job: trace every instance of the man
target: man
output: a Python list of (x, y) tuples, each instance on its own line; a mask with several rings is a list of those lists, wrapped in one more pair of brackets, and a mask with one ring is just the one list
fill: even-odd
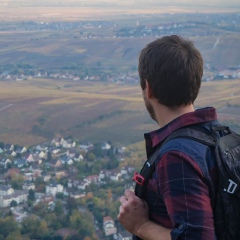
[[(132, 239), (157, 240), (177, 239), (192, 240), (211, 240), (216, 239), (214, 227), (213, 212), (214, 187), (216, 180), (216, 169), (214, 156), (210, 148), (193, 140), (177, 138), (168, 142), (167, 149), (164, 153), (160, 150), (155, 162), (155, 169), (149, 181), (147, 191), (144, 200), (140, 199), (130, 190), (125, 190), (125, 195), (120, 198), (120, 206), (118, 219), (125, 228), (134, 235)], [(175, 130), (194, 124), (208, 132), (212, 125), (218, 125), (215, 109), (211, 107), (195, 110), (193, 105), (200, 88), (203, 71), (203, 61), (200, 52), (196, 49), (191, 41), (174, 35), (160, 38), (148, 44), (141, 52), (139, 59), (139, 74), (143, 97), (147, 109), (150, 115), (158, 124), (160, 128), (155, 131), (145, 134), (147, 157), (151, 156), (158, 146)]]

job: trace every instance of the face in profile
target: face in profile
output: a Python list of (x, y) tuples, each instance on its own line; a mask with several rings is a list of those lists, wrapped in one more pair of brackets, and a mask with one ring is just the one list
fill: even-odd
[(157, 122), (155, 112), (153, 108), (153, 107), (149, 101), (148, 99), (147, 101), (147, 99), (144, 92), (143, 93), (143, 97), (145, 104), (147, 110), (150, 116), (153, 120)]

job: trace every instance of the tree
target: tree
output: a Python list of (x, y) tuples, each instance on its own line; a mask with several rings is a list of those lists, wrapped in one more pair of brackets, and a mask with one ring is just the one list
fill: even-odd
[(52, 159), (52, 155), (51, 151), (48, 151), (47, 154), (47, 161), (51, 161)]
[(10, 204), (10, 207), (13, 207), (17, 206), (17, 202), (14, 200), (12, 200)]
[(27, 240), (28, 239), (29, 240), (29, 238), (27, 238), (20, 235), (22, 234), (18, 233), (12, 233), (8, 235), (6, 239), (7, 240)]
[(0, 142), (0, 148), (3, 149), (4, 149), (5, 145), (3, 142)]
[(64, 194), (60, 192), (59, 192), (57, 193), (56, 194), (56, 198), (60, 199), (64, 199)]
[(31, 189), (30, 188), (28, 196), (28, 200), (33, 201), (35, 200), (35, 191)]
[(38, 176), (35, 181), (36, 191), (39, 192), (44, 192), (45, 191), (45, 187), (46, 183), (45, 183), (43, 178)]
[(55, 213), (51, 212), (53, 213), (48, 213), (48, 214), (44, 216), (44, 219), (47, 223), (49, 227), (54, 229), (55, 230), (59, 229), (63, 226), (62, 225)]
[(41, 202), (36, 205), (34, 205), (33, 209), (34, 213), (41, 217), (44, 217), (48, 211), (47, 205), (42, 202)]
[(48, 230), (48, 226), (45, 220), (41, 221), (40, 221), (38, 217), (34, 216), (30, 216), (23, 219), (22, 224), (22, 233), (25, 234), (29, 234), (31, 238), (41, 239), (45, 236), (47, 236), (49, 231)]
[(74, 199), (76, 198), (69, 197), (67, 200), (67, 205), (66, 206), (69, 211), (70, 214), (73, 210), (78, 208), (78, 204), (76, 200)]
[(16, 175), (12, 175), (11, 178), (11, 186), (13, 189), (20, 190), (22, 189), (22, 187), (24, 179), (22, 175), (20, 175), (14, 174)]
[(30, 233), (34, 232), (37, 227), (37, 226), (39, 223), (39, 221), (37, 217), (35, 216), (30, 216), (28, 217), (27, 217), (22, 220), (21, 227), (21, 233), (24, 234), (28, 234), (26, 233), (32, 234)]
[(93, 153), (98, 157), (103, 157), (104, 156), (103, 151), (101, 147), (101, 144), (100, 143), (96, 143), (95, 145), (94, 143), (94, 148)]
[(19, 228), (17, 223), (13, 217), (7, 217), (4, 219), (0, 218), (0, 237), (1, 235), (6, 238), (9, 234), (13, 233), (17, 233), (19, 232)]
[(79, 234), (82, 238), (79, 239), (83, 239), (85, 237), (92, 236), (94, 232), (94, 226), (93, 226), (91, 214), (87, 213), (89, 212), (84, 212), (84, 214), (79, 212), (78, 210), (74, 210), (71, 215), (70, 218), (70, 226), (74, 229), (75, 229), (79, 230)]
[(64, 214), (63, 207), (60, 201), (56, 201), (56, 203), (54, 209), (54, 213), (58, 216), (63, 215)]
[(96, 159), (95, 153), (94, 155), (92, 152), (89, 152), (87, 155), (87, 159), (92, 162)]
[(75, 210), (70, 217), (70, 224), (71, 228), (75, 229), (79, 229), (81, 224), (81, 220), (83, 217), (80, 213), (80, 212)]

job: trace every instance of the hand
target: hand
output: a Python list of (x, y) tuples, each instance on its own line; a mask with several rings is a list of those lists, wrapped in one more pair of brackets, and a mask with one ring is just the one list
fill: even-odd
[(149, 221), (148, 207), (147, 203), (143, 200), (139, 198), (130, 190), (125, 190), (125, 195), (120, 197), (120, 201), (121, 205), (119, 209), (119, 212), (118, 219), (122, 225), (123, 225), (126, 230), (135, 235), (137, 235), (138, 231), (141, 227), (141, 226)]

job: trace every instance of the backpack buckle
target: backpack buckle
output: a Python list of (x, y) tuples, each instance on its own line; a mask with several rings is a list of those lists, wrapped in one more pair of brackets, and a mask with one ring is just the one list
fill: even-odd
[(143, 185), (145, 180), (143, 176), (142, 176), (136, 172), (134, 172), (134, 175), (132, 179), (134, 181), (138, 184), (142, 186)]

